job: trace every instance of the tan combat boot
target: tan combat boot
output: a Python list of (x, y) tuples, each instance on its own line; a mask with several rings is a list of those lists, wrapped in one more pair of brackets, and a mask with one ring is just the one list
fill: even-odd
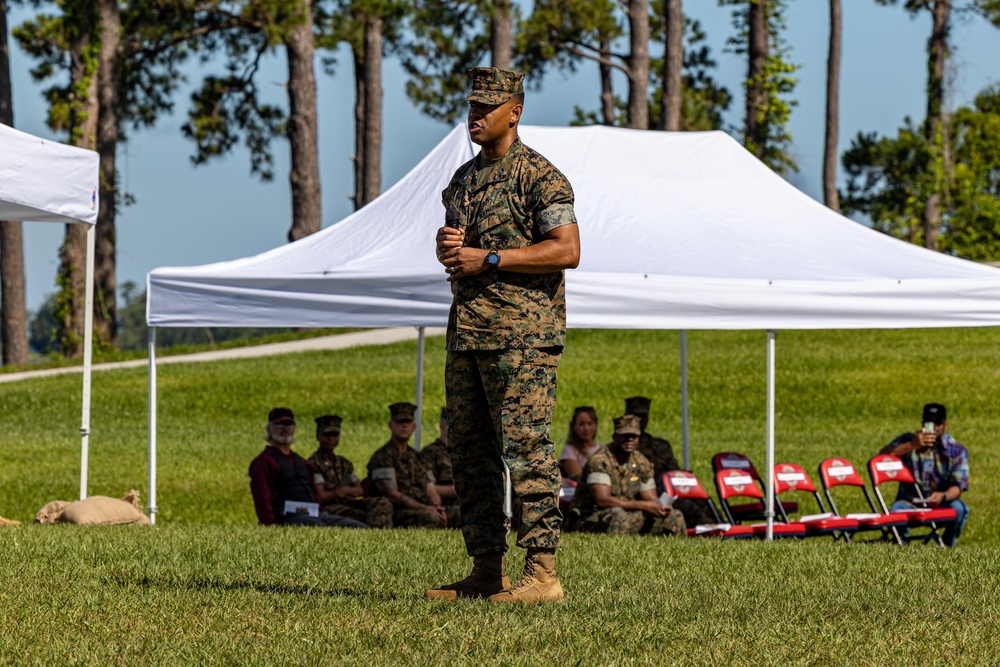
[(560, 582), (556, 576), (555, 563), (555, 549), (533, 549), (529, 548), (526, 555), (524, 572), (521, 578), (513, 588), (498, 593), (488, 598), (492, 602), (516, 602), (525, 603), (548, 602), (558, 602), (563, 600), (564, 596)]
[(424, 598), (431, 600), (455, 600), (460, 597), (467, 598), (478, 598), (487, 597), (509, 589), (511, 584), (503, 566), (503, 554), (496, 553), (483, 555), (474, 557), (474, 562), (471, 574), (460, 581), (425, 591)]

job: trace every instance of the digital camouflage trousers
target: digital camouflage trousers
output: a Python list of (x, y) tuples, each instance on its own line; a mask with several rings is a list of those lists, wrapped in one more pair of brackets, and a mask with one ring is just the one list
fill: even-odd
[(364, 522), (371, 528), (393, 528), (393, 506), (387, 498), (379, 497), (377, 498), (351, 499), (338, 503), (331, 503), (322, 507), (323, 511), (333, 514)]
[(510, 521), (504, 512), (505, 483), (503, 461), (509, 467), (513, 494), (521, 502), (522, 512), (517, 539), (518, 547), (552, 549), (558, 547), (562, 516), (558, 507), (558, 495), (561, 479), (549, 433), (556, 397), (556, 372), (561, 349), (540, 349), (448, 352), (446, 366), (446, 388), (448, 411), (448, 445), (454, 465), (454, 481), (461, 508), (461, 526), (468, 553), (472, 556), (506, 552)]
[(686, 536), (686, 530), (684, 515), (679, 511), (673, 508), (665, 517), (656, 517), (641, 511), (631, 511), (616, 507), (596, 511), (587, 516), (581, 518), (576, 524), (576, 529), (586, 532), (592, 532), (612, 534), (640, 534)]

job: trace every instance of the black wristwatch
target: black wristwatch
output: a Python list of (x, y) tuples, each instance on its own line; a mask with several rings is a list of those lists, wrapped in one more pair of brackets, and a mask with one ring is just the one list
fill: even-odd
[(490, 250), (485, 260), (488, 268), (496, 270), (499, 267), (500, 259), (499, 251), (495, 250)]

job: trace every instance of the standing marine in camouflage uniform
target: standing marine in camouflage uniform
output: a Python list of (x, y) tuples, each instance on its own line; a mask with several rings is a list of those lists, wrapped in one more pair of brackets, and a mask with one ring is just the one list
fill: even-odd
[(637, 448), (641, 432), (639, 416), (625, 415), (614, 420), (615, 428), (612, 444), (594, 454), (585, 465), (570, 513), (572, 530), (617, 534), (643, 534), (684, 536), (687, 532), (684, 517), (680, 511), (661, 505), (657, 497), (652, 464)]
[[(437, 258), (446, 268), (453, 296), (447, 331), (446, 391), (449, 414), (449, 443), (467, 553), (474, 558), (472, 573), (461, 581), (428, 591), (425, 597), (452, 599), (459, 596), (486, 597), (496, 602), (560, 601), (564, 595), (554, 568), (562, 518), (557, 502), (561, 479), (549, 433), (556, 394), (556, 370), (565, 340), (565, 288), (563, 271), (579, 263), (579, 238), (570, 183), (548, 160), (519, 141), (518, 125), (524, 102), (523, 74), (490, 68), (471, 69), (468, 124), (471, 141), (481, 146), (480, 154), (459, 168), (443, 193), (445, 224), (437, 234)], [(506, 549), (509, 520), (504, 511), (504, 465), (509, 469), (512, 487), (523, 508), (516, 544), (527, 550), (521, 581), (507, 591), (502, 561)]]
[(397, 527), (419, 526), (424, 527), (442, 527), (457, 522), (457, 513), (452, 510), (451, 515), (443, 505), (434, 485), (434, 477), (415, 449), (408, 444), (415, 427), (414, 418), (416, 405), (400, 401), (389, 406), (391, 418), (388, 424), (391, 432), (390, 440), (373, 454), (368, 463), (368, 472), (374, 491), (388, 499), (393, 504), (393, 524)]
[[(655, 479), (659, 490), (662, 491), (661, 480), (663, 474), (668, 471), (681, 469), (668, 440), (649, 434), (646, 430), (649, 419), (651, 399), (641, 396), (625, 398), (625, 413), (639, 416), (641, 432), (638, 449), (653, 465)], [(706, 501), (683, 498), (678, 498), (672, 506), (682, 512), (688, 525), (693, 526), (716, 522)]]
[(361, 498), (364, 492), (352, 462), (334, 452), (340, 441), (342, 418), (335, 415), (325, 415), (315, 418), (318, 448), (308, 459), (313, 466), (318, 498), (323, 511), (361, 521), (374, 528), (392, 528), (392, 503), (386, 498)]
[(442, 407), (439, 423), (439, 438), (420, 450), (420, 456), (431, 470), (436, 480), (435, 485), (444, 505), (457, 505), (457, 496), (454, 485), (453, 474), (453, 466), (447, 445), (448, 430), (447, 425), (447, 407)]

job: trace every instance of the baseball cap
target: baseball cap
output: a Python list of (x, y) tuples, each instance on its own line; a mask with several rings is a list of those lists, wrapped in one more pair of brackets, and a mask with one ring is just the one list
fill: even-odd
[(294, 424), (295, 420), (294, 413), (290, 408), (276, 407), (269, 412), (268, 421), (272, 423), (287, 424)]
[(943, 424), (946, 420), (946, 409), (944, 405), (937, 403), (928, 403), (923, 408), (923, 421), (928, 422), (932, 422), (936, 424)]

